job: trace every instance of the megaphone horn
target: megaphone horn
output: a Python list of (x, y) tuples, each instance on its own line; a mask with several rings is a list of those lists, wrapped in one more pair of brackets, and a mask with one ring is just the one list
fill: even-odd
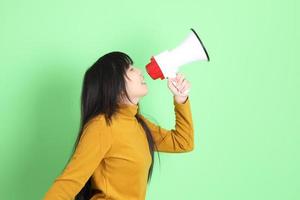
[(167, 50), (155, 56), (152, 56), (150, 62), (146, 66), (146, 70), (150, 77), (154, 80), (158, 78), (163, 79), (168, 78), (172, 78), (176, 77), (176, 74), (181, 66), (195, 61), (210, 61), (209, 56), (203, 44), (195, 30), (191, 28), (191, 31), (187, 38), (177, 47), (171, 50)]

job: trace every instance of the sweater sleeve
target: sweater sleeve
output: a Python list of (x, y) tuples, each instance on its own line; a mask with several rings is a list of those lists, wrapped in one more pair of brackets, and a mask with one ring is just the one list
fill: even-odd
[(82, 189), (89, 178), (105, 156), (106, 152), (110, 149), (112, 142), (112, 138), (110, 128), (106, 127), (105, 120), (100, 119), (96, 119), (87, 124), (83, 130), (83, 132), (79, 142), (71, 159), (62, 173), (54, 181), (52, 185), (45, 195), (44, 200), (73, 200), (78, 193)]
[(179, 152), (188, 152), (194, 150), (194, 130), (193, 126), (192, 115), (190, 107), (190, 101), (188, 96), (187, 100), (183, 103), (177, 103), (173, 96), (173, 101), (176, 120), (175, 129), (168, 130), (162, 127), (157, 125), (146, 118), (142, 115), (140, 115), (145, 122), (148, 126), (151, 131), (152, 136), (156, 145), (155, 151), (174, 153)]

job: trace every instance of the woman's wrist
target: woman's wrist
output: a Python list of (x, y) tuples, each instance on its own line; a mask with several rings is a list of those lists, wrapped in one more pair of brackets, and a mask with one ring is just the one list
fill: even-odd
[(178, 96), (174, 95), (174, 100), (175, 98), (176, 103), (181, 104), (185, 103), (188, 97), (189, 96)]

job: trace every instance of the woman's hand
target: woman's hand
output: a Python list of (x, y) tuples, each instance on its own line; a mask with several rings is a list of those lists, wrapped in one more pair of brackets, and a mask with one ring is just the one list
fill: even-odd
[(179, 103), (185, 103), (186, 99), (187, 100), (189, 89), (190, 91), (191, 84), (185, 78), (183, 74), (177, 73), (175, 78), (167, 78), (168, 80), (168, 86), (170, 90), (173, 94), (176, 102)]

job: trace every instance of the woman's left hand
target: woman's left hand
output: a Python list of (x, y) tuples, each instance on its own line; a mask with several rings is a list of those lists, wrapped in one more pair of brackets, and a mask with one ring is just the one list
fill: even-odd
[(189, 91), (191, 86), (190, 82), (186, 80), (183, 74), (177, 73), (175, 78), (168, 78), (168, 86), (170, 90), (173, 94), (175, 96), (175, 100), (179, 103), (184, 103), (186, 100), (188, 96)]

